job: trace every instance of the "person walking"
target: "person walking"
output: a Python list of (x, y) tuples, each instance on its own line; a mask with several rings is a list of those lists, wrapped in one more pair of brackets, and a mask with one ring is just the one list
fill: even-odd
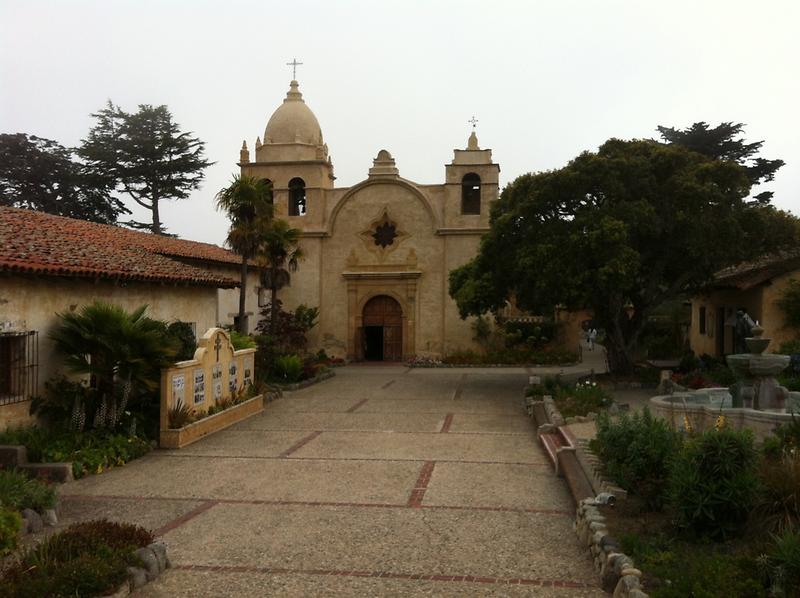
[(596, 328), (592, 327), (589, 331), (587, 336), (588, 342), (588, 350), (593, 351), (594, 349), (595, 340), (598, 334)]

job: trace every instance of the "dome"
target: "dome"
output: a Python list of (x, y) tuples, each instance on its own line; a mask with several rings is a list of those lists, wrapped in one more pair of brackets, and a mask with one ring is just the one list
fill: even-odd
[(298, 90), (298, 82), (294, 80), (290, 82), (290, 89), (282, 104), (273, 114), (267, 124), (264, 135), (264, 144), (300, 143), (316, 145), (322, 145), (322, 135), (320, 126), (315, 116), (302, 99), (302, 94)]

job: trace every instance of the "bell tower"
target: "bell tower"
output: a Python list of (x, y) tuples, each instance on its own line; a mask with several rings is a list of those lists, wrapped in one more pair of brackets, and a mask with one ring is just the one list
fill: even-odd
[(488, 227), (490, 206), (499, 196), (499, 165), (492, 161), (492, 149), (480, 149), (475, 129), (477, 121), (474, 117), (469, 121), (474, 127), (468, 139), (466, 149), (455, 149), (452, 162), (446, 166), (444, 214), (444, 226), (450, 228), (462, 228), (471, 229)]
[(276, 216), (288, 220), (291, 226), (306, 231), (322, 229), (326, 207), (326, 192), (332, 189), (334, 180), (333, 165), (317, 119), (304, 100), (297, 81), (293, 79), (283, 102), (274, 112), (267, 123), (263, 136), (256, 139), (253, 161), (244, 143), (240, 152), (241, 174), (268, 180), (272, 185)]

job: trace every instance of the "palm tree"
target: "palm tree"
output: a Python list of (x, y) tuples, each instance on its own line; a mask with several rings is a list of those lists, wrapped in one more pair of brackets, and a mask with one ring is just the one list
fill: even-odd
[(265, 180), (245, 175), (241, 176), (236, 175), (229, 186), (219, 191), (215, 196), (217, 209), (226, 211), (231, 222), (227, 238), (227, 245), (242, 257), (239, 308), (237, 323), (237, 330), (244, 335), (248, 333), (247, 317), (245, 311), (247, 283), (248, 261), (255, 257), (262, 242), (263, 232), (273, 218), (272, 192), (271, 185)]
[(155, 390), (160, 379), (160, 369), (173, 363), (177, 348), (176, 343), (166, 334), (166, 326), (161, 322), (145, 316), (147, 305), (142, 306), (130, 313), (116, 305), (97, 302), (82, 307), (79, 312), (58, 314), (60, 322), (50, 335), (58, 352), (64, 356), (66, 368), (75, 373), (89, 376), (91, 388), (96, 399), (94, 409), (96, 427), (116, 427), (135, 389)]
[(289, 223), (283, 220), (273, 220), (267, 228), (262, 232), (262, 242), (258, 256), (259, 261), (262, 265), (262, 282), (264, 286), (270, 289), (271, 296), (270, 315), (270, 333), (274, 335), (277, 322), (278, 311), (277, 292), (290, 283), (291, 273), (297, 270), (299, 262), (303, 257), (302, 249), (298, 246), (302, 231), (290, 227)]

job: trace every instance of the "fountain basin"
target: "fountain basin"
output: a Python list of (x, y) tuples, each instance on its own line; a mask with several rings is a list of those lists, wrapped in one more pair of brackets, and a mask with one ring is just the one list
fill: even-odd
[(731, 408), (731, 396), (727, 388), (709, 388), (695, 391), (655, 396), (650, 399), (650, 408), (653, 414), (666, 420), (677, 429), (685, 429), (685, 419), (688, 419), (691, 428), (697, 432), (713, 429), (720, 415), (725, 415), (726, 425), (735, 429), (751, 429), (759, 441), (773, 433), (778, 426), (792, 421), (793, 413), (795, 417), (800, 417), (800, 392), (790, 392), (785, 409), (777, 410), (756, 410), (749, 408)]
[(777, 354), (738, 354), (726, 356), (727, 362), (731, 369), (740, 377), (765, 377), (776, 376), (786, 369), (790, 363), (790, 356)]

